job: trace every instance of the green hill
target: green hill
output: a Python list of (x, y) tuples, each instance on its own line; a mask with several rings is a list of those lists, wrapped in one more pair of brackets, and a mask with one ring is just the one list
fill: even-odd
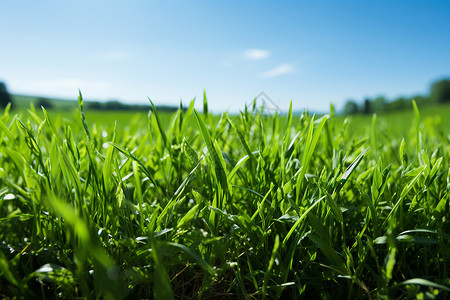
[(49, 109), (64, 110), (71, 110), (77, 108), (77, 103), (76, 99), (71, 100), (67, 99), (52, 98), (40, 96), (23, 95), (13, 94), (10, 96), (12, 96), (14, 103), (14, 107), (18, 109), (25, 109), (29, 108), (31, 103), (33, 103), (37, 106), (43, 105), (45, 107)]

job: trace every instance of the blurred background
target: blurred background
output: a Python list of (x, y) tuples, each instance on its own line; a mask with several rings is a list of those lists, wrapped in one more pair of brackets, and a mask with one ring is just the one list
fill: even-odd
[(169, 108), (178, 106), (181, 100), (185, 106), (195, 97), (197, 107), (201, 110), (204, 90), (208, 97), (209, 109), (213, 112), (237, 112), (256, 99), (286, 112), (292, 99), (294, 111), (306, 109), (318, 112), (328, 112), (330, 102), (334, 104), (337, 110), (349, 113), (367, 113), (410, 108), (410, 99), (415, 98), (419, 105), (450, 102), (450, 1), (259, 1), (59, 1), (43, 0), (39, 1), (3, 1), (0, 5), (0, 91), (2, 107), (11, 100), (17, 108), (32, 101), (40, 105), (64, 107), (64, 103), (55, 100), (76, 100), (79, 89), (93, 108), (106, 108), (126, 109), (132, 104), (135, 109), (148, 108), (148, 97), (157, 105)]

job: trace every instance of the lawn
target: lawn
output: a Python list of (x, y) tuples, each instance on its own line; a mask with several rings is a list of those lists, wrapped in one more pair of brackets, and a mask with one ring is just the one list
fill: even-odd
[(329, 115), (264, 115), (261, 111), (244, 109), (239, 115), (214, 115), (198, 113), (191, 104), (187, 110), (171, 114), (116, 113), (108, 114), (83, 110), (83, 102), (80, 96), (78, 110), (72, 112), (40, 111), (3, 112), (0, 125), (0, 297), (5, 298), (22, 298), (187, 299), (279, 299), (417, 298), (444, 299), (450, 295), (449, 264), (449, 192), (450, 106), (425, 108), (420, 111), (412, 104), (410, 111), (370, 116), (337, 117), (332, 110)]

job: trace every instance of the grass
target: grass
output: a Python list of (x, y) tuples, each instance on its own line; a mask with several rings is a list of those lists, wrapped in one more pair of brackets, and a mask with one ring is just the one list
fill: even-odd
[(195, 111), (192, 102), (187, 111), (168, 116), (154, 111), (147, 116), (137, 115), (123, 123), (103, 123), (83, 109), (83, 101), (80, 94), (77, 116), (64, 116), (31, 110), (15, 116), (5, 109), (0, 124), (0, 294), (2, 298), (89, 298), (224, 299), (311, 298), (334, 299), (358, 298), (385, 299), (410, 297), (443, 299), (449, 296), (449, 164), (450, 138), (445, 121), (427, 117), (423, 123), (417, 109), (413, 111), (411, 120), (395, 115), (343, 121), (332, 113), (319, 118), (309, 115), (264, 116), (261, 112), (245, 110), (238, 116), (223, 115), (219, 117)]
[(55, 98), (40, 97), (38, 96), (23, 95), (11, 94), (12, 98), (14, 102), (14, 108), (24, 110), (28, 108), (32, 105), (38, 103), (41, 99), (45, 99), (46, 102), (54, 109), (61, 111), (73, 111), (77, 106), (76, 101), (72, 101), (67, 99), (66, 100)]
[[(390, 136), (397, 138), (407, 137), (411, 132), (411, 126), (414, 122), (415, 118), (413, 110), (406, 110), (384, 113), (377, 116), (377, 127), (383, 132), (388, 132)], [(450, 114), (450, 105), (429, 105), (421, 108), (420, 110), (421, 124), (420, 122), (421, 129), (425, 129), (433, 135), (442, 134), (435, 131), (437, 130), (444, 132), (442, 133), (450, 132), (450, 120), (448, 117)], [(353, 115), (347, 119), (351, 122), (350, 129), (354, 135), (362, 135), (366, 134), (367, 124), (370, 122), (371, 116), (367, 115)], [(341, 125), (344, 120), (344, 116), (338, 116), (337, 120)]]

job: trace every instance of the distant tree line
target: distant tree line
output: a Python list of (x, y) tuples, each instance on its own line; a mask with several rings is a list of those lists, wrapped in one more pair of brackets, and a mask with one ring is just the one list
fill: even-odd
[[(344, 108), (344, 114), (367, 114), (392, 111), (406, 109), (410, 108), (411, 99), (414, 99), (419, 106), (433, 104), (450, 103), (450, 79), (444, 79), (432, 83), (429, 94), (425, 96), (420, 95), (409, 98), (402, 97), (390, 101), (384, 97), (380, 96), (373, 99), (365, 99), (361, 105), (353, 100), (347, 101)], [(86, 108), (96, 110), (121, 110), (146, 111), (151, 110), (150, 105), (125, 104), (116, 100), (112, 100), (107, 102), (100, 102), (96, 101), (90, 102), (86, 102)], [(8, 92), (5, 83), (0, 82), (0, 109), (6, 107), (10, 102), (13, 106), (13, 100), (11, 96)], [(41, 97), (36, 100), (37, 107), (43, 106), (48, 109), (53, 107), (53, 103), (47, 98)], [(157, 107), (158, 110), (164, 112), (175, 112), (179, 107), (173, 106), (162, 105)]]
[(369, 114), (381, 112), (385, 112), (405, 109), (409, 109), (411, 106), (411, 100), (415, 100), (418, 106), (423, 106), (433, 104), (450, 103), (450, 79), (444, 79), (439, 81), (434, 82), (431, 86), (429, 94), (425, 96), (419, 95), (409, 98), (401, 97), (390, 101), (384, 97), (380, 96), (373, 99), (367, 98), (360, 104), (353, 100), (347, 101), (344, 107), (344, 114)]
[[(115, 100), (105, 102), (91, 101), (86, 101), (86, 108), (94, 110), (127, 111), (148, 111), (152, 109), (150, 105), (126, 104)], [(62, 102), (60, 100), (52, 99), (44, 97), (38, 97), (33, 101), (34, 105), (38, 108), (42, 106), (47, 109), (62, 109), (56, 107), (55, 103)], [(6, 85), (4, 82), (0, 82), (0, 109), (5, 108), (10, 102), (13, 106), (13, 97), (8, 93)], [(176, 106), (160, 105), (155, 107), (162, 112), (172, 112), (177, 111), (178, 107)], [(181, 108), (184, 110), (186, 108)]]
[(115, 100), (111, 100), (111, 101), (104, 102), (92, 101), (86, 101), (86, 107), (87, 109), (96, 110), (144, 110), (148, 111), (149, 109), (149, 105), (131, 105), (125, 104)]
[(39, 97), (36, 102), (36, 105), (39, 109), (41, 106), (44, 107), (46, 109), (53, 109), (54, 107), (52, 102), (48, 99), (44, 97)]
[(14, 104), (12, 103), (12, 99), (11, 97), (7, 90), (5, 83), (1, 82), (0, 83), (0, 108), (5, 108), (8, 104), (9, 103)]
[[(115, 111), (113, 110), (128, 111), (148, 111), (152, 109), (150, 105), (126, 104), (115, 100), (104, 102), (100, 102), (96, 101), (86, 102), (86, 108), (93, 110), (110, 110)], [(161, 106), (156, 106), (157, 110), (163, 112), (173, 112), (177, 111), (178, 107), (174, 106), (160, 105)]]

